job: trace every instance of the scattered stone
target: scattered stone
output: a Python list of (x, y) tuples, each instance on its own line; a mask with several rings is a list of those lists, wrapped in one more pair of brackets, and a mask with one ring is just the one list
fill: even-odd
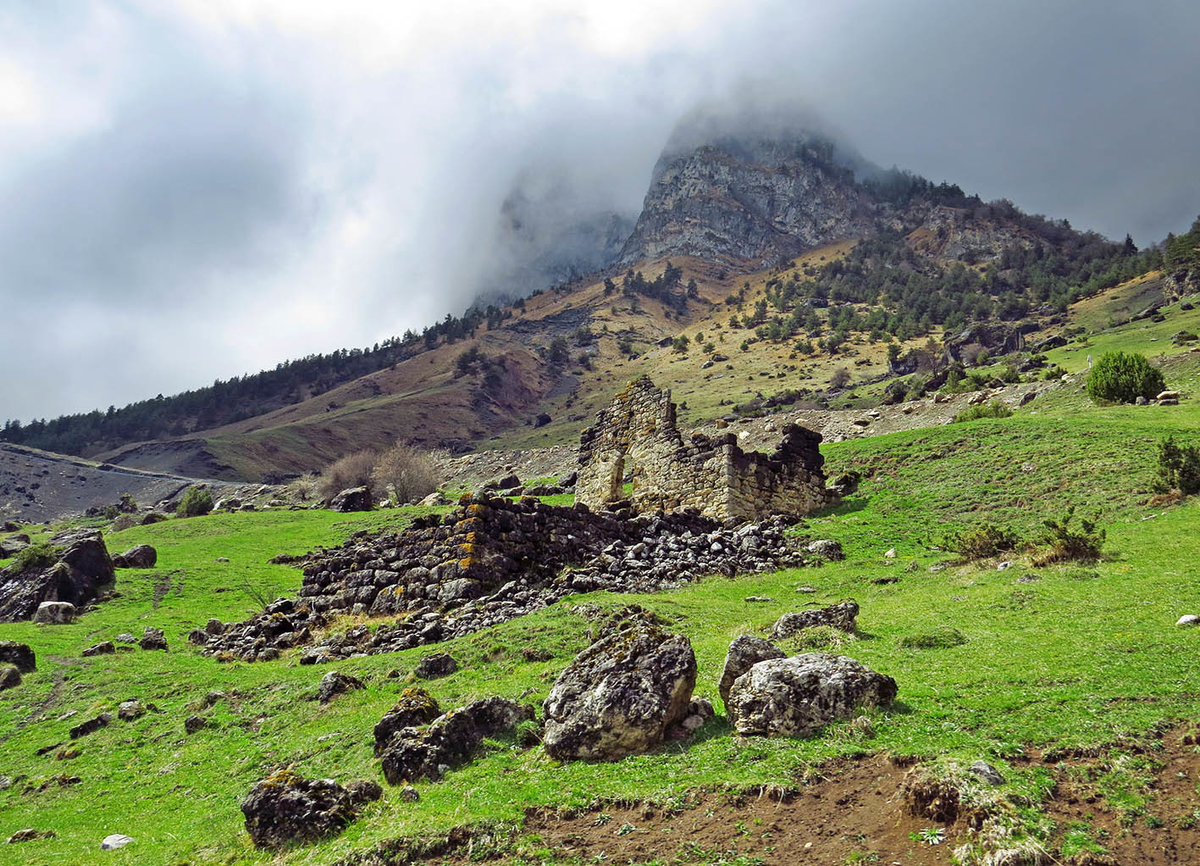
[(766, 660), (787, 657), (784, 652), (769, 642), (761, 638), (749, 635), (741, 635), (733, 640), (728, 649), (718, 688), (718, 692), (723, 703), (727, 704), (730, 690), (735, 680), (750, 669), (757, 662)]
[(214, 563), (227, 563), (231, 561), (226, 557), (218, 557), (214, 559)]
[(208, 725), (207, 721), (204, 717), (197, 715), (191, 715), (184, 720), (184, 729), (186, 734), (191, 735), (197, 733)]
[(769, 736), (806, 736), (833, 722), (855, 718), (860, 707), (883, 706), (895, 700), (897, 689), (894, 679), (871, 670), (853, 659), (822, 653), (810, 653), (787, 658), (766, 660), (756, 663), (733, 683), (726, 706), (729, 717), (739, 734)]
[(1178, 619), (1176, 623), (1176, 627), (1193, 627), (1200, 624), (1200, 616), (1192, 614), (1185, 614)]
[(136, 840), (124, 834), (111, 834), (103, 839), (101, 843), (101, 850), (114, 850), (122, 848)]
[(884, 554), (884, 558), (890, 559), (894, 559), (897, 555), (897, 550), (893, 547), (887, 550)]
[(81, 654), (84, 657), (92, 657), (105, 654), (113, 654), (116, 650), (113, 641), (103, 641), (83, 650)]
[(128, 644), (132, 644), (137, 642), (137, 638), (131, 633), (125, 632), (116, 636), (115, 641), (118, 642)]
[(996, 569), (998, 571), (1003, 571), (1008, 569), (1012, 567), (1015, 563), (1010, 560), (998, 562)]
[(796, 592), (804, 594), (814, 594), (818, 592), (817, 588), (809, 585), (801, 585), (796, 588)]
[(374, 749), (376, 756), (380, 755), (394, 734), (406, 728), (414, 728), (428, 724), (441, 715), (441, 711), (435, 699), (426, 691), (418, 687), (404, 689), (394, 707), (386, 713), (374, 729), (375, 745)]
[(353, 676), (344, 674), (336, 670), (330, 670), (321, 679), (318, 689), (318, 696), (320, 703), (328, 703), (336, 697), (348, 691), (366, 688), (361, 680)]
[(137, 700), (130, 700), (121, 703), (118, 707), (117, 717), (121, 720), (126, 721), (133, 721), (146, 714), (146, 708)]
[(73, 727), (69, 731), (69, 735), (71, 739), (76, 739), (94, 732), (110, 724), (113, 719), (113, 714), (105, 712)]
[(113, 565), (117, 568), (151, 568), (155, 566), (157, 561), (157, 553), (155, 548), (149, 545), (141, 544), (113, 557)]
[(21, 673), (28, 673), (36, 670), (36, 657), (34, 652), (28, 645), (8, 640), (0, 641), (0, 664), (10, 664), (17, 668)]
[(685, 636), (666, 633), (656, 626), (635, 619), (624, 628), (614, 628), (578, 655), (557, 679), (544, 703), (546, 726), (544, 741), (547, 753), (557, 760), (590, 759), (612, 760), (649, 750), (661, 744), (669, 727), (683, 720), (687, 713), (696, 678), (696, 660), (689, 641)]
[(143, 636), (138, 643), (143, 650), (159, 650), (168, 651), (168, 646), (162, 629), (146, 625)]
[(16, 832), (7, 839), (7, 844), (14, 844), (41, 840), (55, 838), (56, 834), (54, 830), (39, 830), (32, 828), (25, 828)]
[(372, 503), (369, 488), (364, 486), (345, 489), (335, 495), (329, 504), (331, 510), (343, 513), (370, 511)]
[(418, 802), (420, 799), (420, 795), (417, 789), (411, 785), (405, 785), (400, 788), (400, 797), (402, 801), (409, 802)]
[(73, 746), (68, 745), (64, 745), (57, 750), (54, 755), (55, 759), (60, 761), (73, 759), (79, 757), (81, 753), (79, 749)]
[(825, 560), (832, 561), (841, 561), (845, 559), (844, 552), (842, 546), (838, 541), (829, 539), (819, 539), (811, 542), (807, 545), (807, 550)]
[(977, 760), (968, 767), (968, 771), (976, 776), (989, 785), (996, 786), (1003, 784), (1005, 779), (995, 767), (982, 760)]
[(210, 634), (202, 629), (193, 629), (188, 632), (187, 640), (189, 644), (202, 647), (207, 644)]
[(448, 654), (442, 653), (423, 657), (414, 670), (414, 675), (421, 679), (434, 679), (449, 675), (457, 671), (459, 667), (457, 660)]
[(76, 608), (73, 603), (62, 601), (45, 601), (40, 603), (33, 617), (33, 622), (41, 624), (68, 624), (74, 621), (76, 614)]
[(761, 596), (748, 596), (743, 599), (745, 603), (772, 603), (775, 601), (773, 598)]
[(21, 674), (19, 670), (16, 666), (10, 664), (0, 665), (0, 691), (7, 690), (19, 686), (22, 680)]
[(823, 608), (783, 614), (774, 624), (771, 634), (772, 639), (779, 640), (793, 636), (803, 629), (821, 625), (830, 626), (850, 634), (854, 633), (859, 606), (854, 600), (847, 600), (840, 603)]
[(141, 526), (146, 526), (151, 525), (169, 520), (170, 516), (165, 513), (157, 511), (151, 511), (144, 515), (141, 521)]

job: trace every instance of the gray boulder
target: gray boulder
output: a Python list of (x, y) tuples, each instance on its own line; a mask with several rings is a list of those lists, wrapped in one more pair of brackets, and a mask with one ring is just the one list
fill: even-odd
[(0, 664), (9, 664), (14, 666), (22, 673), (28, 673), (36, 670), (36, 659), (34, 651), (27, 645), (12, 641), (0, 641)]
[(81, 654), (84, 657), (92, 657), (105, 654), (114, 654), (116, 650), (112, 641), (103, 641), (83, 650)]
[(726, 656), (718, 690), (723, 703), (728, 704), (730, 690), (736, 679), (746, 672), (755, 664), (761, 661), (786, 657), (785, 653), (768, 641), (751, 635), (740, 635), (731, 643)]
[(335, 511), (345, 513), (367, 511), (371, 510), (372, 503), (369, 488), (364, 486), (343, 490), (333, 497), (330, 503), (330, 508)]
[(133, 721), (142, 716), (146, 713), (146, 708), (137, 700), (129, 700), (121, 703), (118, 707), (117, 718), (123, 721)]
[(771, 634), (772, 639), (778, 640), (790, 637), (804, 629), (815, 626), (830, 626), (849, 633), (855, 632), (856, 618), (860, 608), (854, 600), (848, 600), (828, 607), (784, 614), (779, 618), (773, 627)]
[(833, 722), (853, 718), (861, 707), (884, 706), (894, 700), (898, 689), (894, 679), (871, 670), (853, 659), (822, 653), (810, 653), (787, 658), (758, 662), (734, 682), (727, 705), (729, 718), (740, 735), (781, 736), (806, 736)]
[(349, 691), (366, 688), (361, 680), (350, 675), (346, 675), (336, 670), (330, 670), (321, 679), (318, 689), (318, 696), (320, 703), (328, 703), (339, 695)]
[(143, 544), (134, 547), (114, 557), (112, 562), (116, 568), (151, 568), (155, 566), (157, 561), (157, 553), (155, 548), (149, 545)]
[(14, 688), (20, 684), (22, 680), (21, 673), (14, 665), (8, 664), (0, 665), (0, 691)]
[(428, 724), (441, 715), (441, 711), (435, 699), (425, 689), (413, 687), (403, 690), (393, 708), (386, 713), (374, 727), (375, 755), (379, 756), (393, 736), (403, 729), (420, 727)]
[(159, 650), (168, 651), (168, 646), (162, 629), (149, 626), (145, 626), (143, 637), (138, 642), (140, 647), (144, 650)]
[(559, 760), (586, 759), (613, 760), (652, 749), (662, 743), (669, 728), (686, 717), (696, 679), (696, 660), (688, 638), (668, 633), (645, 621), (633, 621), (624, 629), (611, 631), (578, 655), (559, 676), (544, 703), (546, 722), (544, 742), (548, 755)]
[(807, 550), (825, 560), (832, 561), (841, 561), (845, 559), (844, 551), (840, 543), (835, 540), (825, 539), (818, 539), (811, 542), (807, 545)]
[(46, 601), (40, 603), (33, 617), (34, 623), (47, 624), (68, 624), (74, 621), (76, 614), (75, 605), (68, 602), (58, 601)]
[(376, 782), (362, 781), (344, 787), (329, 779), (313, 780), (304, 778), (290, 770), (281, 770), (256, 784), (241, 803), (246, 829), (256, 847), (278, 849), (294, 843), (309, 843), (340, 833), (344, 827), (356, 818), (363, 805), (380, 797), (383, 791)]
[(414, 670), (414, 676), (423, 679), (433, 679), (443, 677), (453, 673), (458, 670), (459, 664), (450, 654), (441, 653), (423, 657)]

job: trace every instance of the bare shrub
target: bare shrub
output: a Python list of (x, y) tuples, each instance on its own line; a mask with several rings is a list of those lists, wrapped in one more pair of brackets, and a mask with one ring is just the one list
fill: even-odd
[(434, 464), (428, 454), (403, 443), (398, 443), (378, 458), (370, 477), (377, 491), (387, 490), (399, 504), (418, 501), (436, 490), (438, 478)]
[(363, 486), (370, 486), (372, 474), (377, 458), (374, 452), (364, 450), (343, 457), (328, 466), (320, 475), (317, 482), (317, 492), (322, 500), (327, 501), (345, 489)]

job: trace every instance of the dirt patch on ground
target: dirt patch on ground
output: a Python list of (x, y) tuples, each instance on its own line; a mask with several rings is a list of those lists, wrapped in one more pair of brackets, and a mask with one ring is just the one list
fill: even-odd
[[(547, 848), (562, 862), (630, 864), (640, 863), (833, 864), (875, 863), (908, 866), (952, 863), (954, 848), (982, 841), (978, 829), (983, 817), (977, 809), (963, 808), (950, 823), (912, 816), (902, 793), (909, 763), (877, 755), (829, 764), (807, 782), (788, 789), (768, 789), (739, 793), (690, 793), (668, 804), (608, 803), (578, 813), (539, 808), (528, 812), (523, 832), (505, 854), (492, 854), (463, 837), (452, 854), (425, 859), (427, 863), (505, 862)], [(1040, 858), (1002, 860), (1015, 866), (1038, 863), (1078, 866), (1156, 866), (1197, 863), (1200, 762), (1196, 738), (1176, 731), (1140, 746), (1100, 750), (1093, 756), (1039, 756), (1025, 762), (1046, 778), (1049, 792), (1039, 808), (1055, 827)]]

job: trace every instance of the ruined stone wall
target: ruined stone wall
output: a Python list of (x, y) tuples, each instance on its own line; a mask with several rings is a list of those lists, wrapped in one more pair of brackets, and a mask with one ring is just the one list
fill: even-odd
[(630, 383), (581, 435), (576, 501), (598, 509), (624, 499), (621, 483), (626, 471), (633, 469), (631, 504), (639, 512), (694, 507), (712, 517), (757, 519), (772, 514), (805, 515), (835, 500), (834, 494), (826, 490), (819, 445), (821, 435), (795, 425), (787, 425), (780, 448), (770, 455), (742, 452), (733, 433), (714, 438), (695, 433), (686, 444), (676, 426), (675, 407), (667, 390), (658, 389), (647, 376)]

